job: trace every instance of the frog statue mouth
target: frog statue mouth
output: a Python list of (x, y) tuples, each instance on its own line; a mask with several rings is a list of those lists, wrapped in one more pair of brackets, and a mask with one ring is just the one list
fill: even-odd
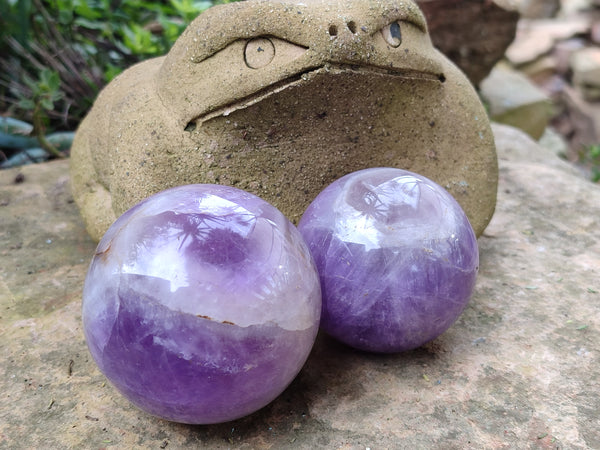
[[(329, 2), (322, 0), (311, 0), (310, 8), (304, 3), (269, 1), (269, 16), (257, 13), (253, 18), (253, 10), (247, 2), (229, 4), (227, 8), (212, 7), (191, 24), (166, 57), (158, 73), (157, 82), (158, 92), (162, 102), (171, 109), (179, 127), (189, 131), (216, 117), (225, 116), (258, 103), (289, 88), (308, 84), (318, 78), (349, 74), (372, 78), (373, 84), (383, 79), (395, 79), (440, 84), (445, 82), (443, 58), (432, 46), (423, 15), (414, 3), (406, 1), (363, 2), (359, 1)], [(227, 24), (226, 30), (216, 33), (215, 24)], [(243, 14), (231, 14), (232, 7), (242, 10), (247, 9)], [(244, 23), (236, 24), (237, 17), (245, 17)], [(339, 12), (330, 9), (344, 7)], [(370, 5), (365, 15), (365, 4)]]
[(209, 120), (219, 117), (226, 117), (233, 113), (255, 105), (290, 88), (297, 87), (308, 84), (319, 76), (335, 77), (342, 75), (352, 75), (356, 77), (368, 77), (376, 82), (386, 78), (390, 79), (397, 78), (401, 80), (408, 80), (440, 84), (445, 82), (445, 76), (442, 71), (438, 73), (430, 72), (423, 72), (411, 69), (398, 69), (394, 70), (375, 66), (367, 66), (328, 63), (321, 67), (317, 67), (281, 80), (270, 85), (234, 102), (212, 108), (188, 121), (185, 127), (186, 131), (194, 130)]

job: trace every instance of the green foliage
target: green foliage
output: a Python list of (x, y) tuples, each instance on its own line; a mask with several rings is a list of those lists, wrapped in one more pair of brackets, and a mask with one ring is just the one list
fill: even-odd
[(45, 110), (50, 110), (54, 109), (54, 103), (58, 101), (62, 98), (60, 91), (60, 78), (58, 72), (45, 68), (39, 72), (39, 79), (33, 80), (27, 76), (24, 79), (25, 84), (28, 86), (32, 93), (31, 97), (24, 97), (20, 99), (18, 103), (20, 108), (33, 110), (38, 105)]
[(23, 45), (29, 37), (30, 27), (28, 16), (32, 8), (31, 5), (31, 0), (0, 0), (0, 38), (3, 39), (5, 35), (14, 36)]
[(591, 172), (591, 177), (592, 181), (596, 183), (600, 182), (600, 144), (595, 144), (593, 145), (585, 146), (580, 153), (580, 161), (585, 165), (590, 168)]
[(44, 114), (51, 128), (74, 129), (88, 110), (101, 88), (127, 67), (145, 59), (165, 54), (186, 26), (201, 12), (216, 3), (227, 3), (231, 1), (164, 0), (160, 1), (140, 0), (0, 0), (0, 109), (0, 113), (7, 113), (16, 118), (32, 121), (35, 108)]

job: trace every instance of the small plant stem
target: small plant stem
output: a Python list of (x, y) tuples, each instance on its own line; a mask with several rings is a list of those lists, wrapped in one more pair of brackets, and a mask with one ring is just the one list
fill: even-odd
[(35, 106), (33, 113), (33, 118), (34, 134), (38, 140), (41, 147), (45, 150), (50, 154), (58, 158), (64, 158), (65, 156), (51, 143), (46, 139), (45, 132), (45, 126), (43, 122), (44, 114), (39, 101), (38, 101)]

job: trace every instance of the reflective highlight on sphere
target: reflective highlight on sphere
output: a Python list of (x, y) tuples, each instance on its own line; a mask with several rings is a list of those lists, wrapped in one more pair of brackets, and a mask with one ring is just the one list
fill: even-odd
[(341, 341), (358, 349), (377, 352), (397, 352), (416, 348), (439, 336), (453, 324), (466, 306), (474, 288), (479, 263), (478, 248), (475, 234), (463, 210), (449, 193), (431, 180), (417, 174), (395, 168), (371, 168), (352, 173), (341, 178), (324, 189), (311, 204), (301, 219), (298, 227), (309, 247), (319, 271), (323, 296), (321, 327), (329, 334)]
[(318, 276), (309, 251), (297, 229), (274, 207), (256, 196), (232, 187), (209, 185), (187, 185), (161, 192), (136, 205), (117, 219), (100, 241), (86, 278), (83, 295), (83, 326), (89, 349), (100, 369), (118, 390), (137, 406), (149, 413), (172, 421), (201, 424), (229, 421), (249, 414), (268, 404), (284, 390), (301, 369), (314, 343), (321, 313), (321, 295)]

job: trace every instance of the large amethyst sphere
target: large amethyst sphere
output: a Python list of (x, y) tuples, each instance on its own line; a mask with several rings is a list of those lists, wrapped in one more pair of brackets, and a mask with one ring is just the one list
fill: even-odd
[(86, 278), (83, 295), (83, 326), (89, 349), (99, 368), (119, 391), (133, 403), (146, 412), (173, 421), (197, 424), (224, 422), (247, 415), (266, 405), (281, 393), (301, 369), (314, 343), (321, 313), (321, 295), (318, 275), (309, 251), (296, 228), (274, 207), (256, 196), (231, 187), (210, 185), (188, 185), (161, 192), (136, 205), (121, 216), (109, 229), (100, 241)]
[(474, 287), (479, 261), (476, 237), (464, 212), (451, 195), (441, 187), (425, 177), (404, 170), (389, 168), (374, 168), (355, 172), (338, 179), (321, 192), (305, 212), (299, 224), (299, 229), (310, 248), (319, 272), (323, 295), (321, 326), (327, 333), (345, 343), (358, 349), (377, 352), (397, 352), (416, 348), (442, 334), (456, 321), (468, 302)]

